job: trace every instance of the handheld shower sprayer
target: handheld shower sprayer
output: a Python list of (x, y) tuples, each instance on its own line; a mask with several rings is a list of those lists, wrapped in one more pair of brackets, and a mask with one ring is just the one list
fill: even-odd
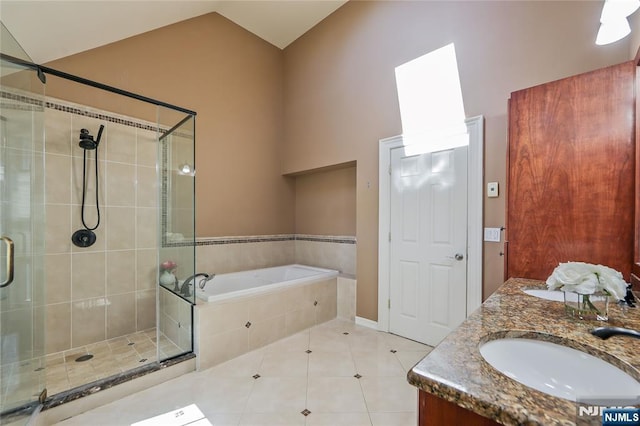
[[(98, 193), (99, 184), (98, 175), (98, 148), (105, 125), (101, 125), (95, 138), (91, 135), (87, 129), (81, 129), (79, 139), (79, 146), (84, 149), (83, 158), (83, 179), (82, 200), (81, 215), (82, 223), (84, 228), (77, 231), (72, 235), (72, 240), (73, 244), (79, 247), (88, 247), (94, 244), (96, 240), (96, 236), (93, 231), (98, 228), (100, 221), (99, 194)], [(97, 222), (94, 227), (89, 227), (85, 221), (84, 212), (87, 181), (86, 175), (87, 163), (87, 151), (95, 150), (95, 164), (96, 200)]]
[(100, 142), (102, 133), (105, 125), (101, 125), (98, 132), (96, 139), (88, 132), (90, 131), (84, 128), (80, 130), (79, 143), (80, 147), (86, 150), (93, 150), (97, 148)]

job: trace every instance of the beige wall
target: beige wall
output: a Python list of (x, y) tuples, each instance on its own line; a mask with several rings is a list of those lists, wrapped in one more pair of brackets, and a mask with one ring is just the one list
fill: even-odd
[(356, 232), (356, 169), (355, 164), (337, 169), (320, 171), (295, 177), (295, 234), (301, 234), (348, 236), (355, 236)]
[[(628, 41), (600, 48), (594, 44), (601, 7), (601, 2), (516, 2), (350, 1), (285, 50), (285, 134), (283, 172), (290, 173), (357, 160), (357, 277), (358, 281), (357, 312), (360, 317), (377, 319), (378, 139), (401, 134), (401, 126), (395, 86), (394, 67), (454, 41), (456, 49), (466, 113), (468, 117), (483, 114), (485, 119), (485, 182), (499, 181), (502, 195), (496, 199), (485, 199), (485, 226), (504, 225), (507, 100), (512, 91), (626, 60), (628, 53)], [(485, 243), (484, 274), (485, 297), (490, 294), (503, 282), (502, 244)]]
[[(52, 62), (47, 66), (196, 111), (196, 156), (197, 160), (196, 193), (197, 206), (196, 221), (197, 236), (253, 235), (287, 233), (293, 232), (294, 190), (292, 179), (281, 176), (281, 160), (283, 80), (283, 52), (217, 14), (208, 14)], [(47, 88), (47, 95), (92, 105), (96, 103), (96, 94), (87, 97), (87, 88), (50, 79), (52, 83)], [(150, 109), (140, 106), (139, 113), (118, 96), (102, 95), (98, 107), (154, 120), (156, 116), (148, 117)], [(255, 207), (260, 206), (258, 215)]]
[[(287, 48), (284, 53), (216, 14), (209, 14), (53, 62), (52, 67), (197, 111), (197, 228), (199, 236), (244, 235), (290, 233), (294, 231), (294, 180), (280, 176), (357, 160), (356, 183), (356, 209), (358, 316), (377, 319), (378, 140), (401, 133), (393, 68), (451, 42), (455, 43), (467, 116), (485, 115), (485, 182), (498, 181), (501, 185), (501, 197), (485, 201), (485, 226), (504, 225), (507, 100), (511, 91), (627, 60), (630, 47), (628, 40), (599, 48), (594, 43), (602, 2), (520, 2), (351, 1)], [(486, 243), (484, 281), (485, 295), (492, 293), (503, 280), (502, 244)], [(81, 93), (48, 87), (48, 95), (88, 103)]]

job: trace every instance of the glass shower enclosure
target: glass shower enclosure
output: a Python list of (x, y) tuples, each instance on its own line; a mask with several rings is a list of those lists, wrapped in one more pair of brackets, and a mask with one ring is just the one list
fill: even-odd
[[(0, 80), (4, 89), (0, 101), (0, 341), (0, 384), (1, 388), (0, 411), (12, 421), (20, 423), (22, 419), (27, 419), (45, 398), (44, 326), (45, 316), (41, 307), (44, 295), (44, 271), (43, 266), (44, 240), (43, 226), (45, 213), (44, 208), (44, 110), (42, 102), (44, 98), (44, 84), (37, 78), (36, 71), (18, 63), (10, 63), (2, 59), (0, 63)], [(8, 52), (15, 58), (31, 63), (27, 55), (2, 25), (0, 39), (2, 52)]]
[[(196, 283), (192, 278), (195, 272), (195, 112), (34, 64), (7, 30), (1, 24), (0, 109), (0, 424), (26, 424), (35, 412), (59, 404), (89, 388), (122, 382), (122, 378), (147, 374), (193, 356), (193, 309)], [(95, 232), (97, 240), (94, 246), (72, 245), (72, 233), (85, 226), (80, 212), (92, 215), (96, 204), (101, 205), (103, 218)], [(101, 151), (99, 160), (84, 160), (77, 140), (85, 127), (95, 136), (99, 128), (103, 139), (93, 152)], [(95, 180), (84, 176), (83, 165), (95, 171)], [(88, 207), (84, 208), (83, 182), (88, 184)], [(89, 216), (89, 227), (96, 222)]]
[[(159, 258), (160, 271), (159, 316), (159, 331), (165, 339), (166, 345), (160, 344), (165, 357), (192, 350), (193, 340), (193, 308), (196, 293), (195, 266), (195, 156), (194, 148), (195, 132), (195, 117), (160, 107), (157, 120), (165, 130), (158, 137), (158, 152), (161, 189), (159, 198), (161, 203)], [(170, 276), (167, 281), (167, 272)]]

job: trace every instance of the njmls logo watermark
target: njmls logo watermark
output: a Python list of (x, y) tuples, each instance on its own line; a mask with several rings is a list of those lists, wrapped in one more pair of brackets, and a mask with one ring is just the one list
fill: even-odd
[(609, 408), (604, 410), (603, 414), (602, 421), (603, 426), (624, 425), (640, 425), (640, 408), (615, 408)]
[(628, 426), (640, 426), (640, 396), (635, 397), (623, 396), (624, 397), (588, 398), (578, 398), (576, 406), (576, 425)]

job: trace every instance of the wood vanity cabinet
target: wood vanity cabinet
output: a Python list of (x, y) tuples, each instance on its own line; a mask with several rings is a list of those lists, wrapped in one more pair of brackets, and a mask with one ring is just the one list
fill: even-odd
[(440, 426), (452, 424), (470, 426), (498, 426), (498, 423), (488, 418), (479, 415), (471, 411), (436, 396), (420, 390), (419, 393), (419, 413), (418, 426)]
[[(640, 96), (638, 96), (640, 89), (640, 77), (636, 70), (636, 89), (635, 118), (636, 116), (635, 125), (636, 155), (635, 186), (634, 203), (635, 211), (634, 244), (634, 255), (630, 280), (633, 290), (640, 291), (640, 120), (637, 118), (640, 113)], [(640, 48), (639, 48), (634, 61), (636, 68), (640, 65)]]
[(632, 266), (640, 257), (634, 237), (637, 233), (635, 183), (636, 176), (635, 121), (636, 99), (635, 92), (636, 62), (624, 63), (511, 93), (509, 104), (509, 121), (507, 165), (507, 211), (505, 249), (506, 278), (517, 277), (545, 280), (560, 262), (577, 261), (606, 265), (622, 272), (626, 280), (630, 278)]

